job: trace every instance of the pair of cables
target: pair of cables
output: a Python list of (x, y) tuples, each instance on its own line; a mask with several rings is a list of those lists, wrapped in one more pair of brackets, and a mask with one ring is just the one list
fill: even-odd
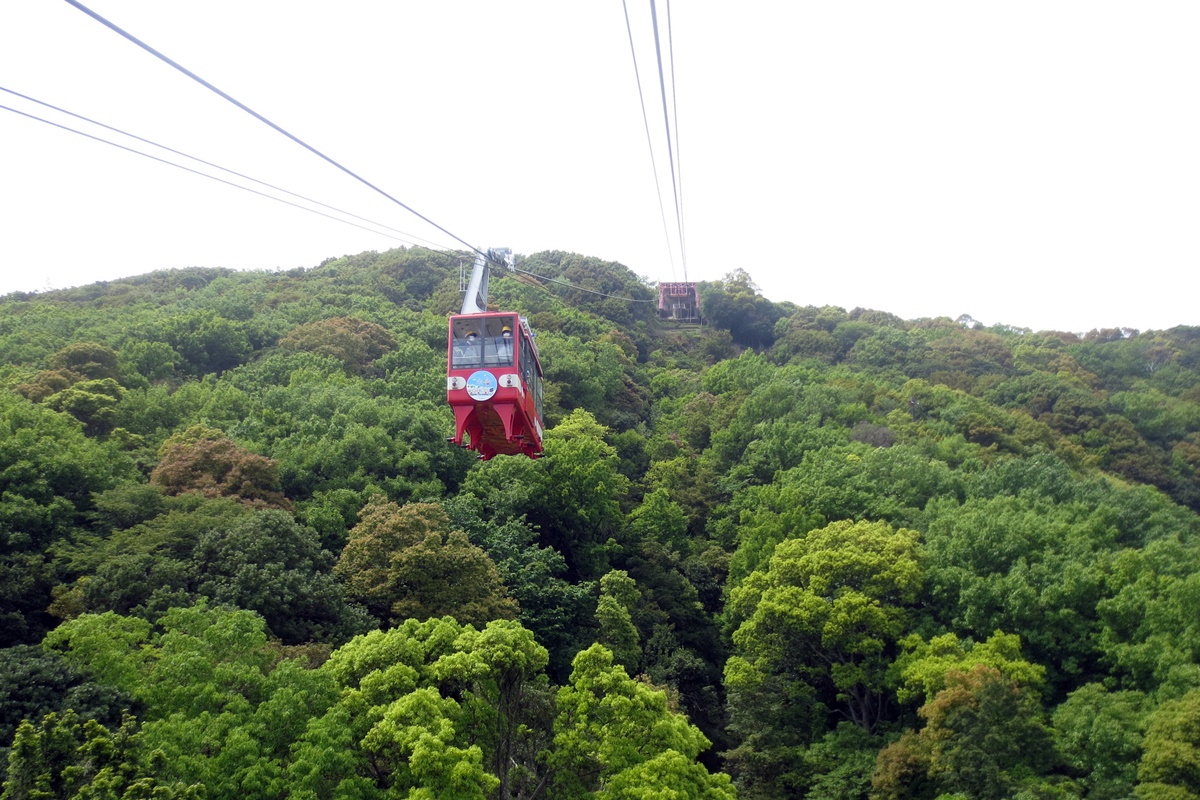
[[(408, 237), (401, 238), (244, 185), (46, 119), (2, 104), (0, 108), (187, 171), (347, 224), (412, 244), (417, 237), (337, 208), (209, 162), (6, 88), (0, 87), (0, 91), (92, 124), (225, 173), (372, 225)], [(65, 0), (71, 5), (167, 64), (311, 152), (472, 251), (487, 257), (486, 253), (302, 140), (76, 0)], [(588, 289), (523, 270), (515, 270), (536, 278), (605, 297), (635, 302), (649, 302)], [(426, 240), (421, 240), (435, 249), (444, 250), (452, 249)]]
[[(687, 279), (686, 243), (682, 198), (682, 166), (679, 150), (679, 130), (676, 94), (676, 76), (670, 6), (670, 0), (665, 0), (665, 23), (670, 81), (666, 80), (658, 13), (656, 0), (649, 0), (649, 5), (665, 134), (665, 140), (670, 172), (679, 255), (685, 283)], [(637, 53), (627, 0), (622, 1), (638, 92), (664, 231), (673, 275), (675, 271), (675, 259), (655, 154), (655, 148), (638, 63)], [(672, 118), (675, 124), (672, 132)]]
[[(436, 249), (449, 249), (444, 246), (391, 227), (225, 167), (41, 100), (0, 85), (1, 92), (160, 150), (164, 152), (295, 199), (291, 200), (154, 154), (133, 146), (127, 145), (0, 103), (0, 110), (5, 110), (60, 129), (224, 184), (245, 191), (315, 214), (408, 244)], [(314, 205), (343, 216), (318, 210)], [(355, 223), (346, 217), (361, 221)]]
[[(0, 109), (85, 137), (284, 204), (408, 244), (442, 250), (451, 248), (327, 204), (112, 126), (5, 87), (0, 87), (4, 93), (119, 135), (229, 176), (224, 177), (91, 133), (0, 103)], [(76, 0), (65, 0), (71, 5), (266, 124), (432, 226), (445, 235), (476, 253), (480, 250), (458, 236), (287, 131)], [(235, 181), (231, 177), (247, 181), (263, 188), (257, 189)]]

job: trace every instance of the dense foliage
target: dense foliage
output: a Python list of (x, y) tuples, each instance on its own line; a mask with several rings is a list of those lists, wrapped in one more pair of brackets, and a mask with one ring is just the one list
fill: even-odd
[(511, 274), (493, 281), (493, 305), (529, 316), (547, 375), (545, 458), (501, 457), (484, 463), (445, 442), (454, 424), (444, 401), (446, 315), (459, 306), (457, 255), (405, 249), (330, 260), (315, 268), (265, 274), (197, 268), (0, 300), (0, 738), (5, 798), (735, 798), (1200, 798), (1200, 328), (1039, 332), (941, 318), (906, 321), (884, 312), (770, 302), (741, 269), (699, 288), (707, 324), (682, 327), (657, 320), (651, 287), (620, 265), (557, 251), (530, 255), (522, 268), (560, 283)]

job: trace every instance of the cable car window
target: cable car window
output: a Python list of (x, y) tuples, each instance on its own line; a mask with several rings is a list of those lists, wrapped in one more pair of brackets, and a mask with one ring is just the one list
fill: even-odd
[(513, 366), (515, 354), (515, 319), (511, 317), (499, 317), (487, 319), (487, 327), (488, 341), (485, 341), (485, 363), (489, 365), (509, 367)]
[(485, 367), (512, 367), (514, 362), (514, 317), (499, 317), (457, 319), (454, 325), (451, 358), (451, 367), (457, 369)]
[(521, 346), (521, 360), (520, 364), (524, 383), (534, 400), (535, 411), (540, 421), (542, 417), (542, 380), (537, 368), (537, 362), (533, 355), (532, 346), (527, 338), (522, 337)]
[(543, 409), (543, 385), (541, 375), (534, 371), (532, 382), (532, 390), (534, 399), (536, 415), (540, 421), (544, 418)]
[(528, 343), (526, 339), (522, 336), (521, 343), (520, 366), (522, 379), (526, 386), (529, 386), (531, 365), (530, 351)]
[(483, 365), (483, 337), (481, 333), (481, 320), (457, 320), (454, 325), (452, 333), (451, 366), (456, 369), (475, 368)]

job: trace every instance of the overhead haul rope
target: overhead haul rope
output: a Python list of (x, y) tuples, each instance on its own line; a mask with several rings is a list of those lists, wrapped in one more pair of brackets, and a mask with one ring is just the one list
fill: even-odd
[[(0, 110), (5, 110), (58, 128), (159, 162), (281, 203), (371, 232), (411, 244), (416, 243), (375, 230), (223, 179), (112, 141), (61, 124), (0, 103)], [(638, 303), (655, 302), (653, 301), (620, 296), (589, 289), (564, 281), (552, 278), (515, 267), (505, 265), (506, 269), (527, 275), (542, 281), (558, 284), (576, 290), (609, 298)], [(0, 86), (0, 90), (120, 133), (189, 158), (193, 157), (92, 120)], [(199, 159), (192, 159), (267, 186), (276, 187)], [(331, 206), (324, 206), (345, 213)], [(294, 195), (306, 200), (303, 196)]]
[(293, 141), (427, 223), (475, 253), (488, 257), (485, 253), (450, 231), (360, 176), (354, 172), (216, 87), (118, 26), (85, 6), (77, 0), (64, 0), (71, 5), (161, 60)]
[[(436, 249), (450, 249), (439, 244), (346, 211), (227, 168), (98, 121), (1, 86), (0, 90), (7, 93), (103, 128), (252, 182), (393, 232), (409, 238), (387, 237), (418, 246), (430, 246)], [(65, 130), (85, 136), (90, 135), (75, 129), (59, 125)], [(122, 146), (108, 140), (92, 136), (95, 140), (118, 147)], [(131, 152), (153, 158), (149, 154), (130, 148), (122, 148)], [(54, 123), (32, 115), (26, 115), (34, 119), (54, 125)], [(176, 163), (160, 159), (155, 159), (174, 166), (181, 166)], [(205, 177), (214, 177), (195, 170), (188, 170)], [(280, 199), (260, 192), (254, 192), (270, 199)], [(221, 181), (237, 188), (247, 188), (234, 183)], [(327, 215), (322, 215), (341, 222), (347, 221)], [(288, 203), (296, 207), (306, 208), (295, 204)], [(382, 232), (372, 231), (385, 236)], [(355, 226), (367, 230), (372, 229)]]
[(37, 116), (24, 111), (0, 104), (0, 110), (6, 110), (61, 129), (159, 162), (284, 204), (383, 236), (409, 244), (420, 246), (415, 243), (311, 208), (200, 171), (106, 139)]
[(511, 271), (520, 273), (549, 282), (565, 286), (575, 290), (597, 295), (608, 298), (637, 303), (652, 303), (656, 300), (645, 300), (609, 294), (594, 290), (587, 289), (568, 282), (544, 276), (514, 267), (509, 267)]
[(681, 259), (685, 282), (687, 282), (687, 266), (684, 205), (683, 201), (684, 197), (682, 185), (682, 156), (679, 141), (679, 119), (677, 107), (676, 74), (674, 58), (673, 35), (670, 0), (665, 0), (667, 15), (667, 30), (668, 48), (672, 81), (672, 111), (675, 121), (675, 140), (674, 145), (676, 158), (679, 164), (679, 171), (677, 183), (678, 189), (680, 218), (679, 223)]
[(672, 271), (672, 280), (675, 276), (674, 254), (671, 244), (669, 229), (667, 224), (658, 174), (651, 135), (637, 60), (636, 52), (627, 5), (627, 0), (622, 0), (624, 13), (630, 45), (636, 82), (646, 135), (662, 223)]
[[(655, 0), (650, 0), (650, 4), (658, 69), (659, 79), (668, 152), (670, 164), (677, 222), (680, 240), (681, 257), (684, 251), (683, 240), (683, 229), (678, 180), (676, 176), (674, 148), (672, 146), (670, 115), (668, 111), (663, 65)], [(672, 72), (672, 97), (674, 97), (674, 72)], [(683, 269), (686, 281), (686, 262)]]
[[(221, 90), (126, 31), (85, 6), (77, 0), (64, 0), (68, 3), (197, 82), (311, 152), (411, 213), (469, 249), (493, 262), (498, 263), (485, 252), (481, 250), (365, 179)], [(639, 300), (590, 290), (513, 267), (514, 271), (596, 295), (631, 302), (656, 302), (652, 300)], [(180, 165), (174, 165), (192, 172), (196, 172)], [(225, 183), (230, 183), (212, 176), (207, 176)]]

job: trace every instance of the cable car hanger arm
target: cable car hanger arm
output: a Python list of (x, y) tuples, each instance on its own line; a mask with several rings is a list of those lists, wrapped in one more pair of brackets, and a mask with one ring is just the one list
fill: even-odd
[(515, 260), (510, 248), (491, 248), (486, 251), (477, 251), (470, 278), (461, 309), (461, 314), (478, 314), (487, 312), (488, 290), (491, 264), (501, 265), (511, 270), (515, 267)]

